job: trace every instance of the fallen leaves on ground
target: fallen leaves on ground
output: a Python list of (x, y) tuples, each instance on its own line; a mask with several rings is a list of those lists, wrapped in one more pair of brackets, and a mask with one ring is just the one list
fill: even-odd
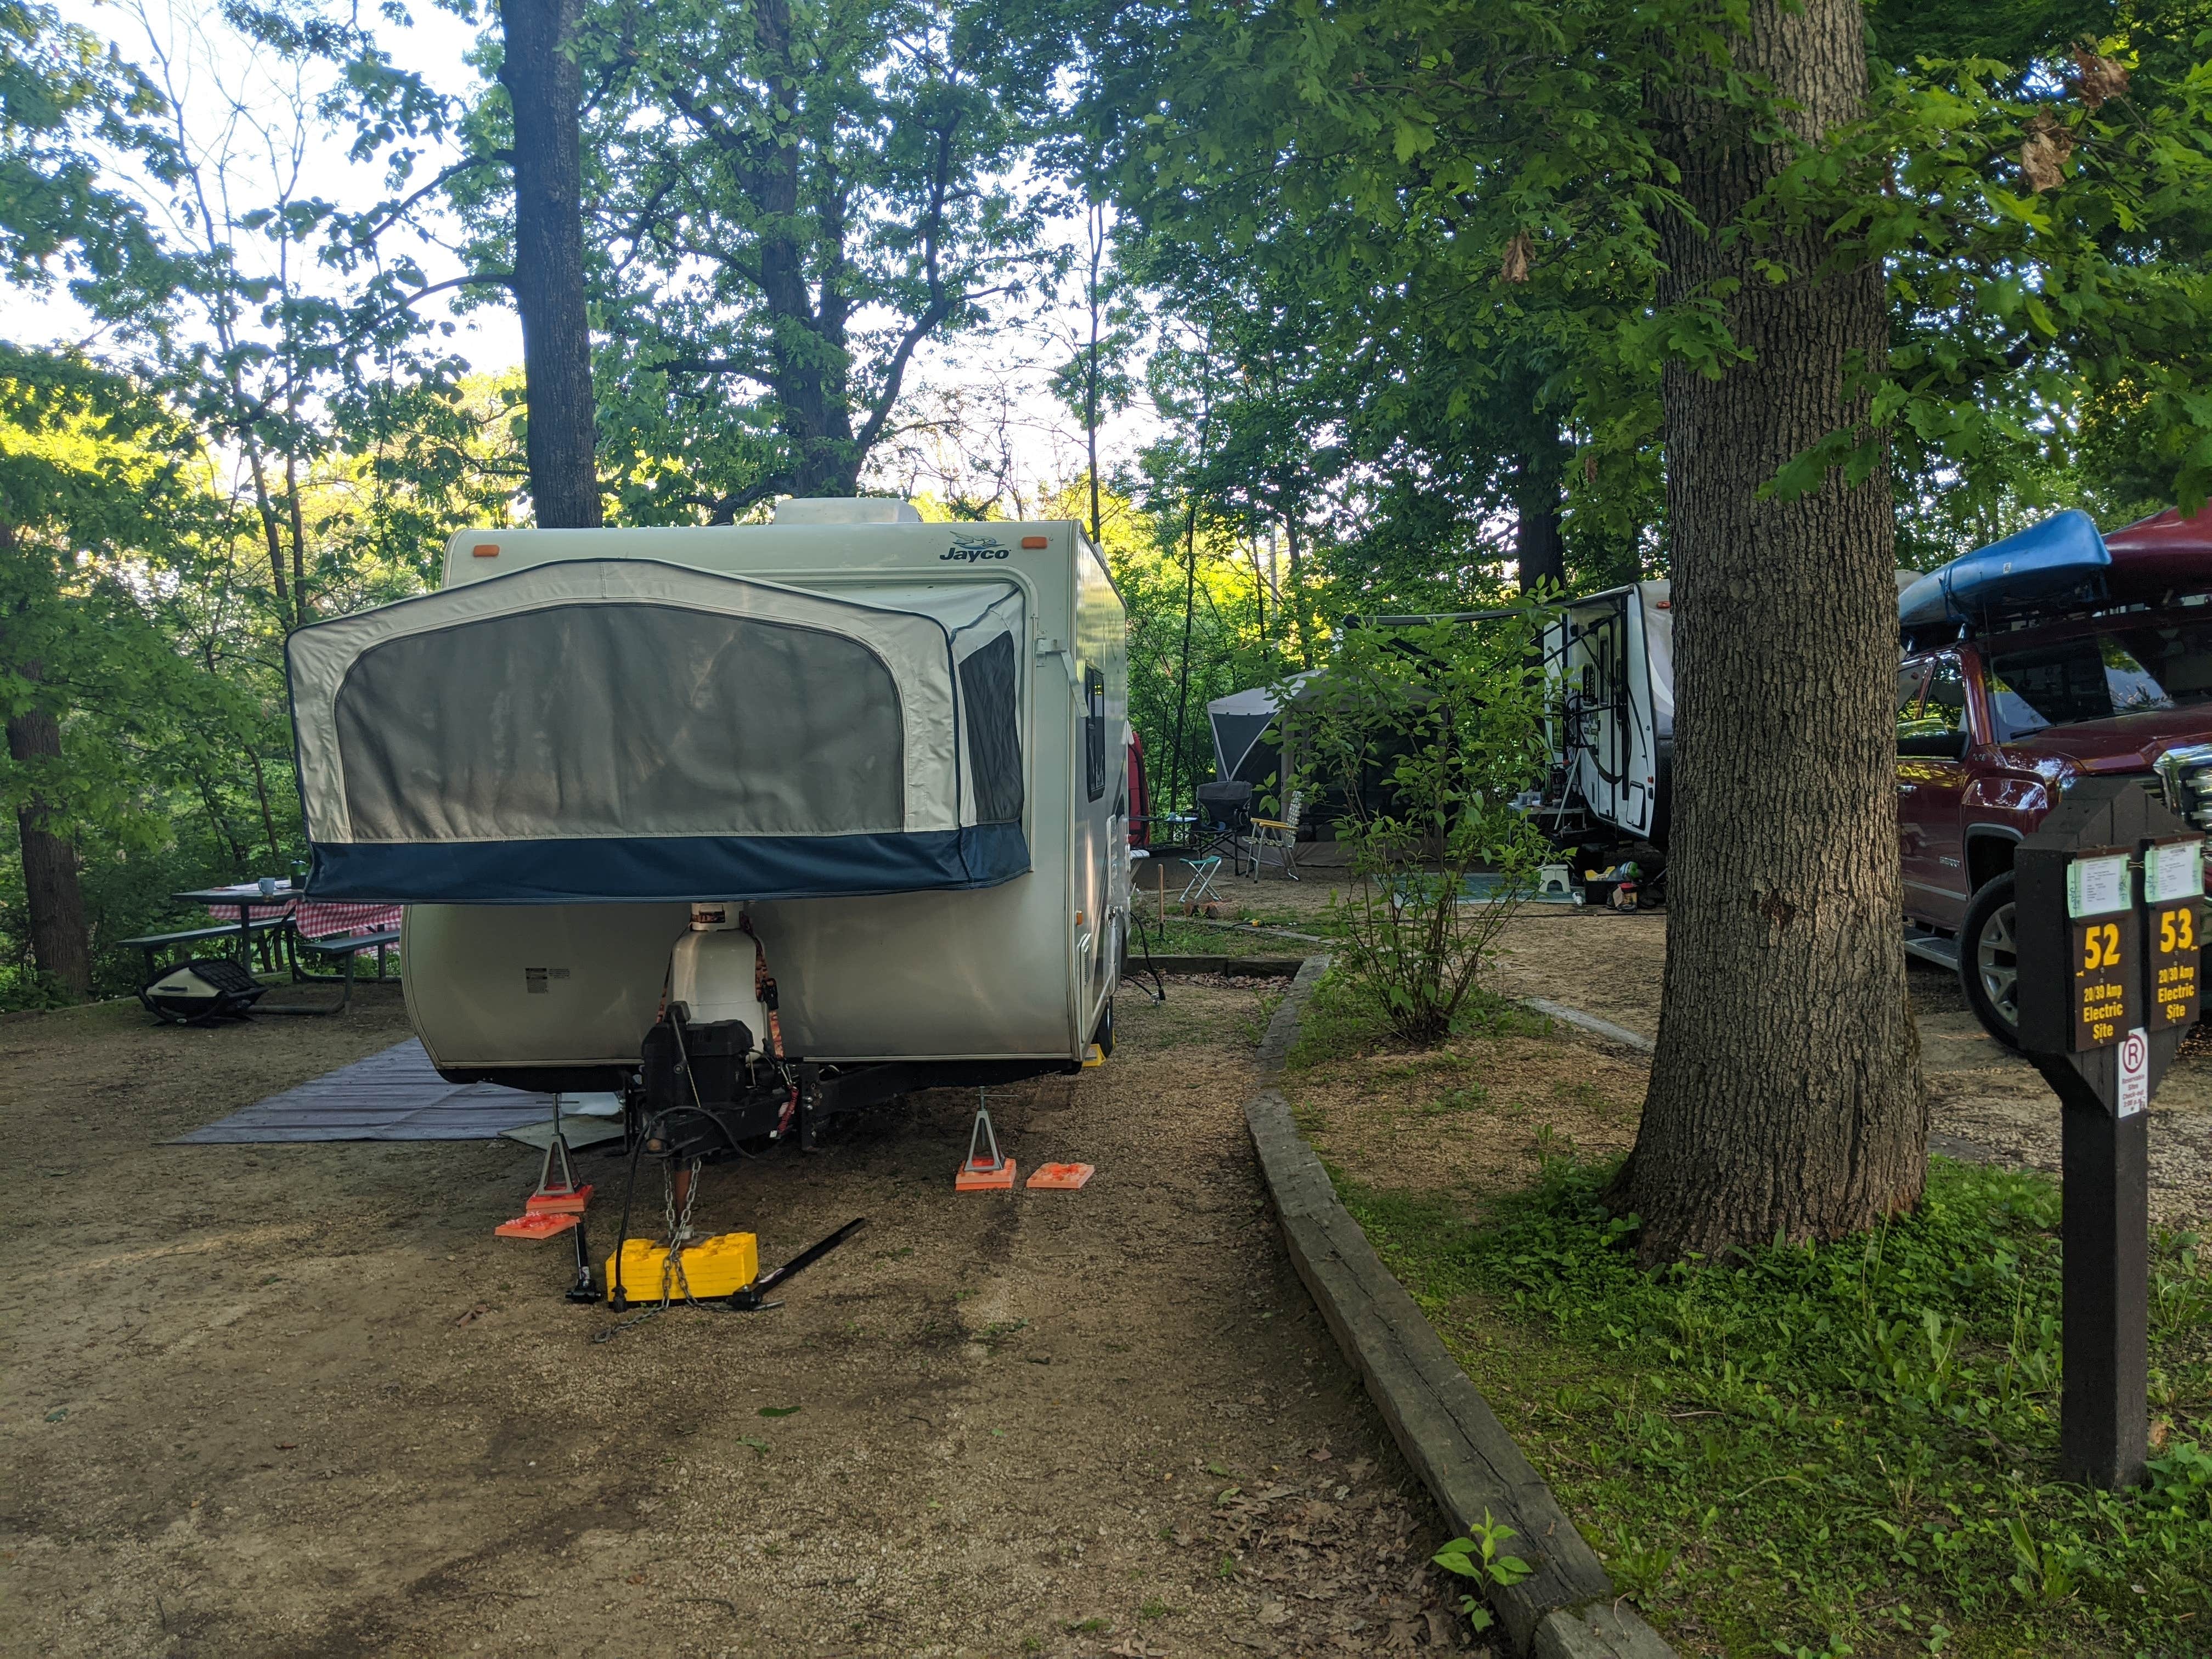
[[(1307, 1485), (1287, 1482), (1247, 1492), (1233, 1489), (1221, 1496), (1210, 1519), (1195, 1530), (1177, 1528), (1173, 1540), (1180, 1547), (1222, 1553), (1224, 1577), (1231, 1575), (1251, 1589), (1254, 1639), (1240, 1643), (1255, 1651), (1285, 1655), (1335, 1650), (1376, 1655), (1461, 1649), (1465, 1627), (1454, 1611), (1458, 1595), (1415, 1544), (1417, 1522), (1407, 1503), (1395, 1489), (1362, 1486), (1376, 1466), (1363, 1457)], [(1326, 1448), (1316, 1448), (1309, 1457), (1331, 1456)]]

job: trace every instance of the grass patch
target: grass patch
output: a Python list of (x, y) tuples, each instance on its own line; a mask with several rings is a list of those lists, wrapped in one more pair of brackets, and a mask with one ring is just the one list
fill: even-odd
[(1685, 1651), (1791, 1656), (2212, 1654), (2212, 1256), (2185, 1235), (2160, 1241), (2152, 1297), (2153, 1486), (2137, 1493), (2091, 1493), (2056, 1480), (2060, 1289), (2057, 1188), (2043, 1177), (1935, 1160), (1922, 1206), (1865, 1239), (1822, 1248), (1772, 1247), (1730, 1265), (1695, 1263), (1648, 1273), (1635, 1264), (1633, 1219), (1607, 1217), (1595, 1200), (1609, 1170), (1560, 1156), (1496, 1225), (1470, 1225), (1433, 1200), (1340, 1183), (1346, 1203), (1603, 1556), (1611, 1572)]
[[(1414, 1069), (1390, 1068), (1383, 1075), (1403, 1077), (1417, 1075), (1421, 1066), (1451, 1066), (1465, 1063), (1455, 1056), (1434, 1051), (1417, 1051), (1393, 1033), (1376, 1000), (1335, 962), (1314, 990), (1300, 1017), (1299, 1035), (1285, 1061), (1289, 1071), (1304, 1070), (1329, 1060), (1384, 1052), (1421, 1056), (1406, 1063)], [(1552, 1021), (1515, 1001), (1476, 988), (1463, 1000), (1452, 1028), (1454, 1035), (1547, 1036), (1552, 1033)]]
[(1236, 919), (1263, 927), (1277, 927), (1328, 938), (1341, 937), (1346, 930), (1339, 915), (1331, 908), (1293, 909), (1279, 905), (1246, 904), (1238, 906)]
[[(1249, 929), (1205, 926), (1171, 915), (1163, 924), (1149, 915), (1144, 921), (1145, 938), (1154, 955), (1229, 957), (1259, 956), (1278, 957), (1303, 956), (1308, 948), (1295, 941)], [(1142, 951), (1134, 951), (1133, 959), (1141, 966)]]
[(1475, 1109), (1488, 1103), (1491, 1093), (1485, 1085), (1471, 1082), (1448, 1089), (1419, 1109), (1423, 1116), (1450, 1115)]

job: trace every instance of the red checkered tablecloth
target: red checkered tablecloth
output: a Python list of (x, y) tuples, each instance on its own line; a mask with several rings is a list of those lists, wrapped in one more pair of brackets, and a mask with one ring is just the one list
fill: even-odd
[[(300, 934), (311, 940), (349, 933), (383, 931), (399, 927), (402, 906), (299, 900), (279, 895), (264, 902), (255, 902), (249, 908), (254, 921), (294, 915)], [(217, 921), (236, 921), (238, 916), (234, 907), (210, 908), (210, 915)], [(246, 884), (237, 889), (241, 898), (258, 893), (257, 888)]]

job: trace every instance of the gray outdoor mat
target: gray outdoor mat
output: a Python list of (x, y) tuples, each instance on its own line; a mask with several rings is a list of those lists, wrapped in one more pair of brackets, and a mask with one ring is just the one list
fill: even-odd
[(491, 1139), (506, 1131), (549, 1118), (552, 1097), (487, 1084), (456, 1085), (439, 1077), (418, 1040), (410, 1040), (243, 1109), (230, 1116), (178, 1138), (176, 1144)]

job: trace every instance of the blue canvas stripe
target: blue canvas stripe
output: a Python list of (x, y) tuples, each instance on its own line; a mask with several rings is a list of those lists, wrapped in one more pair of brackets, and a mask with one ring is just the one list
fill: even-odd
[(485, 904), (674, 902), (721, 899), (779, 899), (981, 888), (1002, 884), (1030, 869), (1030, 853), (1018, 824), (995, 824), (941, 831), (822, 836), (645, 837), (483, 842), (314, 844), (307, 891), (310, 897), (366, 902)]

